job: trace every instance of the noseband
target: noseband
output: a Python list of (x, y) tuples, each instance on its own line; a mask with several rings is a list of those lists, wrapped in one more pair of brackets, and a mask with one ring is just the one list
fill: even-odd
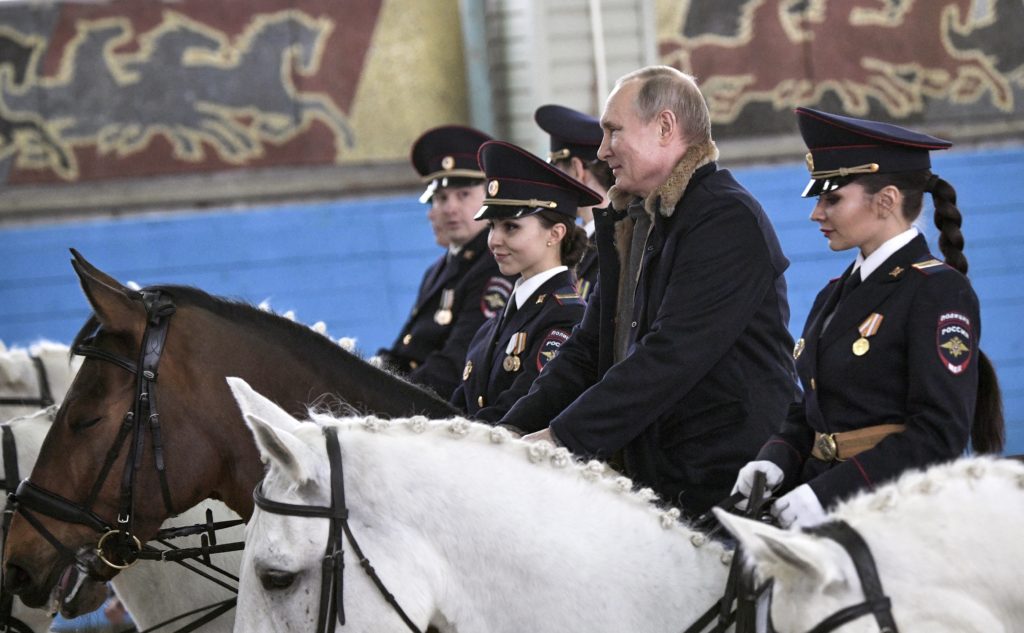
[(860, 580), (865, 599), (861, 603), (844, 608), (831, 615), (814, 627), (808, 633), (826, 633), (834, 630), (853, 620), (868, 614), (873, 614), (878, 624), (881, 633), (899, 633), (891, 612), (891, 601), (885, 594), (870, 549), (859, 533), (844, 521), (837, 520), (816, 526), (803, 529), (807, 533), (832, 539), (845, 549), (854, 565)]
[[(110, 362), (136, 375), (135, 397), (132, 408), (124, 417), (116, 439), (107, 454), (102, 468), (84, 504), (79, 504), (38, 486), (27, 479), (21, 482), (12, 498), (16, 503), (16, 510), (52, 545), (68, 558), (77, 559), (76, 555), (45, 528), (34, 512), (65, 522), (86, 525), (101, 534), (95, 553), (103, 563), (116, 570), (131, 566), (138, 558), (143, 546), (133, 532), (135, 475), (141, 466), (140, 456), (143, 452), (146, 428), (151, 433), (154, 458), (166, 511), (173, 516), (170, 491), (167, 483), (155, 390), (158, 374), (158, 367), (165, 343), (171, 315), (176, 311), (173, 302), (158, 291), (141, 291), (139, 295), (146, 309), (147, 319), (138, 361), (134, 362), (127, 358), (96, 347), (95, 342), (99, 327), (89, 337), (73, 348), (72, 352), (85, 357)], [(91, 510), (128, 436), (131, 440), (120, 486), (119, 507), (116, 525), (112, 525)]]
[(348, 514), (345, 498), (341, 451), (336, 428), (323, 427), (331, 473), (331, 507), (281, 503), (268, 499), (262, 494), (262, 483), (257, 484), (253, 494), (254, 502), (261, 510), (279, 515), (330, 519), (329, 536), (322, 564), (322, 578), (317, 633), (334, 633), (337, 621), (345, 625), (343, 598), (344, 567), (343, 554), (343, 535), (349, 542), (362, 567), (384, 598), (393, 608), (410, 630), (416, 633), (420, 631), (400, 606), (394, 596), (388, 591), (357, 543), (349, 527)]

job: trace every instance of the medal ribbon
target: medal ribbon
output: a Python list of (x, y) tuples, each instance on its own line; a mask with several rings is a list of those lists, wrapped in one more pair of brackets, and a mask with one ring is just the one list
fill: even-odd
[(876, 334), (884, 318), (880, 313), (872, 313), (858, 326), (858, 330), (863, 338), (867, 338)]
[(527, 335), (525, 332), (516, 332), (510, 339), (506, 349), (506, 354), (511, 355), (519, 355), (526, 349)]

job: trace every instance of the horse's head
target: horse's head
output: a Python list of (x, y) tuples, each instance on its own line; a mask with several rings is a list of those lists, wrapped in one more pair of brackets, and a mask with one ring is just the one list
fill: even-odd
[[(835, 541), (798, 530), (784, 530), (756, 521), (747, 519), (716, 509), (715, 513), (721, 523), (736, 537), (743, 549), (748, 565), (753, 565), (759, 580), (773, 579), (771, 616), (774, 625), (778, 631), (808, 631), (826, 619), (844, 609), (864, 602), (865, 598), (857, 571), (847, 551)], [(844, 633), (859, 631), (875, 633), (879, 630), (874, 618), (868, 614), (839, 629)]]
[[(247, 631), (276, 631), (290, 628), (316, 630), (321, 590), (323, 560), (328, 536), (328, 521), (266, 512), (256, 508), (246, 530), (247, 543), (242, 564), (236, 620), (236, 628)], [(325, 453), (325, 439), (320, 427), (313, 423), (301, 423), (239, 378), (228, 378), (229, 383), (245, 419), (254, 437), (262, 459), (267, 465), (267, 472), (261, 486), (262, 496), (275, 502), (305, 506), (331, 506), (330, 468)]]
[[(19, 487), (18, 510), (11, 523), (4, 555), (6, 589), (20, 595), (28, 606), (43, 606), (53, 593), (68, 616), (98, 607), (106, 593), (101, 583), (84, 580), (106, 581), (137, 554), (138, 544), (153, 536), (165, 519), (214, 494), (228, 472), (248, 473), (253, 483), (260, 471), (252, 442), (233, 442), (218, 433), (211, 389), (207, 389), (201, 374), (191, 372), (192, 364), (201, 368), (206, 357), (193, 348), (208, 342), (188, 332), (196, 325), (187, 309), (173, 313), (174, 305), (152, 293), (132, 291), (75, 254), (73, 265), (94, 312), (72, 347), (86, 357), (44, 442), (30, 479)], [(97, 546), (106, 533), (107, 549)], [(220, 393), (231, 404), (226, 387)], [(252, 508), (243, 504), (240, 513)]]

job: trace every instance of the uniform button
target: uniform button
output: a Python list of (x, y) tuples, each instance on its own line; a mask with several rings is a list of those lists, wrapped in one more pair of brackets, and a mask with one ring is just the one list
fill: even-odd
[(410, 368), (414, 370), (417, 369), (418, 365), (418, 362), (414, 361), (410, 361), (409, 364)]
[(484, 408), (484, 398), (482, 395), (478, 397), (477, 402), (478, 406), (482, 408), (483, 406)]
[(814, 378), (812, 377), (810, 382), (812, 391), (813, 390), (816, 390), (816, 383)]
[(653, 246), (651, 245), (646, 248), (647, 252), (652, 252), (653, 250)]
[(634, 321), (631, 324), (632, 329), (637, 327), (637, 323), (638, 322)]
[(411, 334), (407, 334), (403, 337), (402, 341), (403, 345), (409, 345), (412, 339), (412, 335)]

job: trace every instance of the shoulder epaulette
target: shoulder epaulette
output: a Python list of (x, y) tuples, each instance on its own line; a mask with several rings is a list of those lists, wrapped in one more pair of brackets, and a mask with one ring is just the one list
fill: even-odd
[(578, 293), (570, 287), (565, 287), (554, 293), (552, 295), (560, 305), (586, 305), (586, 303)]
[(929, 275), (947, 270), (954, 270), (954, 269), (942, 261), (935, 258), (929, 255), (927, 258), (913, 264), (912, 265), (915, 269), (926, 275)]

